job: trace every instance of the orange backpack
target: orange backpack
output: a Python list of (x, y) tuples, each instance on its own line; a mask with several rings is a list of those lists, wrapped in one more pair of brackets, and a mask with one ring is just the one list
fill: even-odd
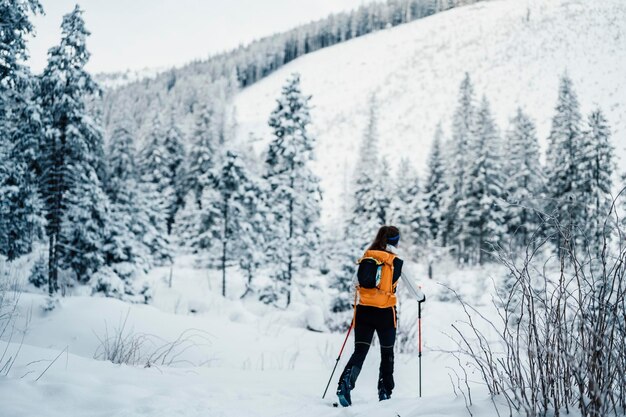
[(371, 306), (381, 308), (395, 307), (397, 299), (395, 293), (396, 288), (401, 271), (402, 262), (398, 258), (396, 261), (396, 255), (385, 251), (373, 250), (368, 250), (358, 262), (359, 266), (359, 270), (357, 274), (359, 278), (359, 284), (357, 287), (359, 298), (358, 304), (367, 306)]

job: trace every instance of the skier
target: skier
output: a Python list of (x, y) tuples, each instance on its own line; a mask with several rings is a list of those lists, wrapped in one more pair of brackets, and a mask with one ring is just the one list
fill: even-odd
[[(398, 228), (393, 226), (381, 226), (373, 242), (360, 260), (358, 274), (359, 283), (357, 287), (359, 300), (355, 307), (354, 320), (354, 334), (355, 346), (354, 351), (339, 379), (337, 394), (340, 404), (345, 407), (352, 405), (350, 392), (354, 387), (373, 338), (374, 332), (378, 335), (381, 351), (381, 360), (378, 381), (378, 391), (379, 401), (386, 400), (390, 398), (394, 385), (393, 373), (394, 363), (394, 356), (393, 349), (396, 337), (396, 287), (401, 274), (403, 262), (395, 253), (400, 239), (400, 233)], [(368, 275), (373, 277), (370, 283)]]

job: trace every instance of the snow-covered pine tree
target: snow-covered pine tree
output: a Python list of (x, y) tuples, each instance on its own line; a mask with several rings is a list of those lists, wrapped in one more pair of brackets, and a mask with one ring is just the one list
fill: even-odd
[(564, 245), (575, 246), (583, 242), (585, 237), (588, 195), (585, 195), (585, 181), (587, 176), (583, 168), (579, 163), (581, 157), (585, 152), (584, 139), (581, 127), (581, 117), (578, 100), (571, 79), (565, 74), (561, 79), (557, 103), (552, 121), (546, 160), (547, 200), (547, 211), (552, 217), (552, 232), (555, 237), (555, 245), (560, 255)]
[[(228, 265), (235, 262), (240, 263), (246, 257), (255, 255), (259, 249), (259, 243), (256, 237), (257, 231), (250, 220), (254, 220), (256, 206), (253, 200), (257, 196), (247, 193), (253, 191), (254, 184), (249, 172), (245, 168), (241, 159), (234, 151), (227, 151), (223, 164), (216, 176), (215, 185), (215, 190), (218, 197), (213, 203), (213, 211), (220, 214), (216, 218), (215, 230), (217, 234), (216, 238), (219, 242), (220, 249), (219, 254), (220, 259), (219, 266), (222, 272), (222, 295), (226, 297), (226, 269)], [(252, 267), (251, 262), (247, 267)]]
[(176, 214), (182, 207), (184, 203), (184, 198), (186, 194), (185, 183), (186, 178), (185, 169), (186, 152), (183, 135), (172, 114), (170, 122), (163, 141), (164, 159), (166, 166), (166, 180), (170, 189), (173, 191), (172, 200), (168, 202), (167, 211), (167, 231), (171, 234)]
[(140, 183), (136, 160), (135, 139), (128, 126), (129, 123), (120, 124), (113, 130), (109, 143), (107, 155), (107, 165), (108, 169), (106, 191), (111, 202), (111, 210), (112, 224), (107, 244), (108, 264), (123, 262), (128, 262), (141, 268), (147, 269), (150, 265), (161, 265), (171, 259), (163, 213), (158, 213), (153, 204), (147, 199), (146, 190), (150, 187)]
[(356, 262), (361, 254), (355, 248), (359, 247), (363, 242), (358, 242), (351, 234), (351, 229), (347, 227), (340, 239), (334, 246), (333, 253), (333, 257), (336, 262), (336, 266), (330, 269), (329, 280), (329, 287), (335, 292), (330, 303), (330, 314), (328, 322), (329, 328), (332, 330), (344, 331), (350, 323), (353, 310), (353, 306), (355, 293), (355, 274), (357, 266)]
[(25, 38), (34, 30), (29, 15), (44, 12), (38, 1), (10, 0), (0, 3), (0, 14), (2, 18), (0, 34), (1, 55), (0, 74), (0, 254), (7, 256), (9, 260), (30, 252), (34, 240), (40, 237), (43, 225), (42, 206), (37, 187), (37, 177), (40, 173), (38, 162), (39, 142), (42, 133), (39, 123), (39, 108), (33, 98), (33, 85), (36, 81), (23, 63), (28, 57)]
[[(155, 116), (152, 123), (152, 127), (146, 138), (138, 159), (140, 187), (145, 195), (146, 200), (150, 202), (152, 208), (154, 209), (151, 216), (151, 223), (153, 228), (158, 231), (163, 230), (167, 231), (168, 217), (171, 212), (170, 210), (175, 204), (177, 198), (176, 192), (171, 183), (171, 179), (167, 157), (167, 153), (164, 143), (164, 134), (159, 117)], [(169, 237), (166, 237), (162, 240), (158, 240), (160, 246), (163, 251), (168, 252), (169, 242)]]
[(105, 248), (111, 222), (109, 202), (102, 188), (94, 169), (80, 167), (72, 175), (72, 185), (64, 196), (65, 208), (61, 221), (60, 238), (60, 251), (59, 264), (61, 268), (71, 270), (74, 274), (74, 278), (80, 283), (88, 282), (92, 274), (106, 264), (106, 255)]
[(193, 143), (189, 154), (187, 167), (185, 188), (187, 192), (191, 192), (195, 198), (199, 209), (200, 207), (202, 192), (207, 185), (213, 182), (211, 176), (215, 161), (216, 130), (213, 121), (213, 112), (210, 106), (205, 103), (199, 109), (195, 117), (195, 124), (192, 136)]
[(600, 109), (596, 109), (588, 116), (588, 127), (584, 134), (585, 149), (579, 159), (579, 164), (587, 177), (585, 190), (588, 195), (587, 240), (593, 256), (600, 256), (604, 242), (604, 237), (609, 237), (608, 228), (611, 222), (606, 220), (611, 214), (613, 181), (612, 180), (614, 169), (613, 146), (611, 140), (611, 131), (607, 120)]
[(446, 211), (442, 233), (449, 238), (448, 245), (454, 246), (456, 257), (459, 262), (467, 261), (468, 255), (466, 247), (470, 238), (468, 231), (463, 228), (468, 222), (459, 210), (459, 206), (467, 192), (467, 188), (469, 184), (469, 170), (468, 166), (471, 160), (470, 151), (470, 145), (476, 136), (477, 122), (477, 111), (475, 103), (474, 90), (469, 74), (467, 72), (460, 85), (458, 105), (453, 116), (452, 135), (447, 151), (446, 166), (449, 167), (447, 172), (449, 191), (446, 203)]
[(426, 181), (423, 194), (424, 204), (425, 225), (428, 231), (428, 235), (429, 245), (442, 246), (446, 246), (449, 238), (445, 232), (444, 224), (445, 210), (445, 197), (448, 193), (449, 188), (446, 179), (446, 169), (444, 157), (441, 147), (442, 143), (443, 132), (440, 124), (438, 124), (433, 141), (428, 160), (428, 167)]
[(40, 79), (41, 99), (46, 129), (46, 139), (42, 150), (43, 174), (41, 189), (47, 212), (47, 232), (49, 239), (49, 294), (58, 290), (58, 271), (63, 266), (72, 268), (78, 279), (84, 280), (88, 278), (85, 274), (95, 270), (102, 264), (105, 233), (105, 222), (108, 217), (106, 196), (102, 190), (97, 170), (102, 164), (97, 158), (102, 154), (102, 134), (93, 117), (89, 115), (86, 106), (86, 99), (100, 91), (85, 67), (90, 55), (84, 43), (89, 33), (85, 27), (81, 10), (77, 5), (74, 10), (63, 17), (61, 43), (48, 51), (48, 63)]
[[(319, 221), (321, 193), (317, 176), (311, 171), (310, 166), (315, 146), (315, 139), (308, 130), (308, 126), (311, 122), (309, 101), (310, 97), (301, 93), (300, 76), (296, 73), (291, 76), (283, 87), (276, 106), (269, 119), (269, 125), (273, 131), (273, 138), (269, 146), (265, 162), (266, 168), (265, 177), (269, 183), (270, 191), (269, 203), (274, 230), (268, 241), (268, 254), (274, 270), (273, 278), (278, 285), (279, 294), (286, 297), (286, 305), (290, 305), (291, 299), (293, 277), (311, 263), (320, 239)], [(267, 293), (263, 299), (273, 303), (271, 294)]]
[(388, 215), (391, 193), (389, 173), (378, 154), (378, 104), (376, 98), (373, 94), (368, 101), (368, 118), (361, 144), (352, 182), (353, 196), (352, 206), (348, 218), (348, 226), (350, 233), (357, 241), (356, 248), (364, 249), (372, 239), (378, 228), (386, 223)]
[(488, 258), (487, 253), (492, 252), (495, 245), (499, 244), (505, 231), (503, 199), (504, 195), (503, 179), (503, 169), (501, 157), (501, 142), (496, 125), (492, 117), (488, 101), (483, 97), (477, 116), (476, 130), (473, 138), (469, 145), (469, 151), (471, 158), (467, 160), (466, 183), (463, 196), (458, 205), (458, 213), (464, 223), (461, 228), (468, 237), (465, 255), (468, 262), (482, 264)]
[(532, 237), (539, 229), (542, 221), (537, 210), (542, 209), (543, 202), (541, 197), (544, 191), (545, 183), (543, 168), (540, 161), (538, 140), (534, 123), (519, 107), (515, 115), (511, 120), (509, 129), (506, 136), (509, 150), (505, 165), (505, 189), (507, 204), (505, 216), (507, 232), (514, 250), (523, 248), (530, 244)]
[[(420, 186), (419, 178), (417, 173), (406, 158), (401, 158), (395, 182), (395, 189), (391, 191), (392, 198), (389, 208), (389, 216), (388, 223), (398, 226), (403, 236), (402, 241), (403, 253), (411, 259), (416, 260), (421, 254), (425, 247), (428, 236), (424, 206), (424, 201)], [(370, 231), (371, 236), (376, 231)], [(390, 192), (387, 189), (388, 196)]]
[(244, 184), (243, 189), (244, 192), (241, 200), (241, 204), (247, 214), (247, 221), (243, 224), (244, 229), (238, 244), (240, 254), (239, 261), (239, 266), (246, 273), (247, 279), (246, 290), (242, 296), (242, 298), (251, 291), (254, 291), (253, 280), (256, 270), (265, 263), (266, 259), (265, 248), (271, 226), (268, 222), (268, 214), (269, 210), (268, 199), (268, 194), (266, 188), (266, 183), (257, 179), (253, 179)]

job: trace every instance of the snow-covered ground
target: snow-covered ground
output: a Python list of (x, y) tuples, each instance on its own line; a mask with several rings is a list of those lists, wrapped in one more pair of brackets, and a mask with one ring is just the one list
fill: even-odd
[[(51, 312), (43, 312), (45, 296), (31, 291), (20, 294), (17, 327), (22, 328), (28, 319), (27, 331), (21, 348), (19, 332), (8, 347), (8, 355), (19, 353), (8, 377), (0, 377), (0, 415), (9, 417), (56, 416), (342, 416), (453, 416), (466, 414), (463, 398), (454, 396), (447, 367), (456, 365), (454, 358), (438, 350), (454, 348), (448, 336), (450, 323), (464, 316), (458, 303), (438, 301), (442, 288), (432, 281), (420, 281), (429, 297), (424, 309), (423, 398), (417, 398), (417, 358), (415, 353), (396, 355), (396, 388), (392, 400), (382, 403), (377, 402), (376, 385), (379, 356), (376, 345), (372, 348), (353, 395), (354, 406), (348, 410), (331, 408), (338, 374), (334, 377), (325, 401), (321, 396), (343, 339), (342, 334), (312, 332), (306, 329), (310, 306), (318, 303), (300, 298), (286, 311), (266, 308), (254, 301), (240, 302), (242, 278), (229, 275), (231, 296), (221, 298), (220, 277), (201, 269), (195, 269), (189, 259), (178, 260), (173, 273), (172, 288), (168, 286), (169, 269), (156, 269), (149, 278), (155, 289), (153, 305), (137, 305), (111, 299), (76, 295), (61, 299), (60, 305)], [(106, 330), (111, 337), (126, 319), (124, 335), (144, 336), (135, 366), (114, 364), (99, 357)], [(484, 306), (489, 301), (489, 276), (497, 277), (498, 271), (457, 271), (442, 268), (440, 278)], [(191, 338), (173, 349), (166, 361), (175, 360), (168, 366), (153, 362), (146, 368), (146, 358), (159, 347), (181, 336)], [(477, 385), (472, 393), (476, 402), (475, 415), (492, 415), (490, 401)], [(400, 326), (409, 326), (414, 317), (415, 304), (402, 292)], [(352, 350), (352, 336), (338, 368), (344, 366)], [(414, 266), (413, 272), (421, 277), (419, 266)], [(0, 342), (0, 352), (7, 347), (6, 342)]]
[[(505, 129), (517, 106), (522, 106), (536, 121), (541, 142), (545, 145), (556, 101), (560, 76), (566, 71), (572, 79), (585, 117), (597, 105), (604, 110), (614, 133), (614, 142), (622, 159), (626, 156), (626, 20), (626, 2), (618, 0), (494, 0), (455, 9), (391, 29), (372, 34), (307, 55), (287, 65), (265, 79), (242, 91), (235, 100), (240, 138), (247, 140), (251, 131), (257, 137), (269, 137), (267, 120), (287, 76), (293, 72), (301, 72), (303, 91), (313, 96), (312, 124), (318, 138), (316, 171), (322, 177), (324, 219), (328, 224), (340, 211), (341, 196), (349, 182), (367, 116), (368, 96), (376, 92), (379, 103), (380, 151), (395, 163), (399, 156), (410, 158), (422, 173), (436, 125), (440, 121), (448, 134), (451, 116), (456, 106), (459, 85), (465, 72), (469, 72), (476, 87), (477, 98), (486, 93), (501, 130)], [(258, 141), (260, 151), (265, 142)]]

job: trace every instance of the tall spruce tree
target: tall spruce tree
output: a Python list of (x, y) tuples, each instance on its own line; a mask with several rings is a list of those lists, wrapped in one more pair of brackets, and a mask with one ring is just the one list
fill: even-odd
[(211, 177), (213, 168), (215, 163), (215, 152), (217, 137), (216, 128), (213, 119), (213, 111), (209, 105), (205, 103), (198, 111), (195, 117), (195, 124), (192, 136), (193, 143), (188, 158), (188, 164), (186, 172), (186, 178), (185, 191), (193, 193), (197, 203), (200, 207), (202, 193), (205, 187), (213, 181)]
[(454, 246), (457, 258), (459, 262), (467, 261), (467, 246), (470, 238), (469, 231), (465, 230), (468, 221), (460, 211), (460, 205), (468, 191), (469, 177), (470, 147), (476, 135), (477, 123), (477, 111), (475, 101), (473, 84), (467, 72), (459, 88), (459, 99), (457, 107), (453, 116), (452, 133), (447, 155), (448, 179), (450, 191), (446, 202), (446, 214), (442, 233), (449, 237), (448, 244)]
[[(404, 249), (403, 253), (415, 260), (420, 256), (425, 247), (428, 236), (426, 221), (424, 202), (418, 174), (413, 168), (410, 163), (406, 158), (402, 158), (398, 167), (395, 183), (395, 189), (385, 191), (388, 196), (391, 192), (392, 199), (389, 208), (389, 219), (386, 221), (399, 227), (403, 235), (403, 241), (402, 245)], [(376, 232), (371, 230), (370, 235)]]
[(588, 127), (584, 134), (585, 148), (579, 160), (587, 177), (585, 190), (588, 196), (588, 204), (587, 209), (588, 213), (587, 224), (587, 240), (594, 256), (600, 256), (605, 237), (609, 237), (607, 219), (611, 214), (614, 161), (610, 127), (601, 109), (597, 109), (588, 116)]
[(446, 246), (449, 238), (445, 232), (444, 222), (445, 214), (445, 197), (449, 190), (446, 178), (446, 169), (444, 157), (441, 147), (443, 134), (440, 123), (436, 129), (428, 160), (428, 167), (426, 181), (423, 194), (424, 204), (425, 226), (428, 232), (428, 241), (433, 245)]
[(580, 163), (581, 158), (585, 153), (585, 142), (581, 127), (581, 117), (578, 100), (571, 79), (565, 74), (561, 79), (557, 103), (552, 121), (546, 160), (547, 198), (547, 211), (552, 217), (552, 232), (557, 250), (560, 254), (564, 245), (574, 246), (582, 243), (585, 238), (588, 195), (585, 195), (585, 184), (586, 176), (585, 169)]
[(506, 158), (505, 171), (505, 189), (507, 204), (505, 216), (507, 233), (510, 238), (513, 249), (521, 249), (531, 243), (532, 236), (538, 231), (541, 223), (541, 218), (537, 211), (542, 209), (543, 202), (541, 197), (544, 191), (545, 180), (539, 154), (539, 146), (535, 126), (531, 119), (519, 107), (515, 115), (511, 120), (510, 127), (506, 136), (509, 151)]
[(467, 237), (467, 243), (463, 257), (473, 263), (482, 264), (487, 258), (486, 253), (490, 252), (501, 240), (504, 230), (504, 220), (503, 199), (504, 195), (503, 178), (503, 169), (501, 159), (501, 144), (496, 125), (493, 120), (487, 99), (483, 97), (477, 116), (476, 132), (470, 144), (470, 152), (471, 158), (467, 162), (467, 183), (464, 189), (463, 197), (459, 203), (458, 210), (459, 216), (464, 223), (462, 229)]
[(185, 168), (186, 152), (183, 135), (180, 129), (174, 120), (174, 116), (172, 114), (168, 129), (165, 133), (163, 144), (165, 168), (165, 172), (166, 176), (165, 180), (172, 191), (171, 199), (168, 203), (167, 208), (167, 227), (168, 233), (171, 233), (176, 213), (183, 207), (186, 191), (184, 183), (186, 179)]
[(47, 232), (49, 240), (49, 294), (58, 290), (58, 274), (61, 267), (70, 267), (79, 280), (83, 281), (103, 263), (102, 249), (104, 245), (105, 225), (108, 217), (106, 196), (102, 191), (98, 170), (102, 162), (97, 158), (102, 155), (102, 134), (93, 117), (87, 113), (86, 100), (100, 91), (85, 67), (90, 55), (84, 43), (89, 33), (85, 27), (81, 10), (77, 5), (74, 10), (63, 17), (61, 43), (48, 51), (48, 63), (41, 76), (41, 98), (46, 128), (46, 137), (42, 152), (43, 170), (42, 189), (47, 215)]
[(353, 193), (353, 199), (348, 221), (349, 234), (356, 239), (358, 248), (363, 249), (372, 238), (373, 233), (388, 221), (391, 191), (389, 173), (378, 153), (378, 104), (376, 98), (373, 94), (368, 101), (368, 117), (360, 148), (352, 183)]
[(150, 190), (149, 186), (140, 182), (136, 158), (135, 139), (127, 123), (119, 124), (113, 131), (109, 143), (107, 155), (107, 165), (108, 169), (106, 191), (111, 203), (111, 215), (113, 222), (108, 240), (108, 263), (128, 262), (144, 268), (154, 265), (160, 265), (170, 260), (170, 251), (166, 234), (164, 216), (156, 210), (152, 202), (148, 200), (146, 190)]
[[(310, 123), (310, 96), (305, 96), (301, 90), (299, 74), (293, 74), (284, 85), (276, 107), (269, 118), (269, 124), (274, 134), (268, 150), (265, 163), (266, 167), (265, 177), (269, 184), (271, 215), (275, 230), (268, 242), (268, 252), (275, 271), (274, 278), (279, 287), (278, 292), (286, 297), (286, 305), (290, 305), (291, 299), (293, 276), (310, 264), (320, 239), (319, 221), (321, 193), (317, 176), (311, 171), (310, 164), (315, 146), (315, 139), (308, 130)], [(265, 292), (264, 299), (273, 303), (273, 294)]]
[[(216, 233), (220, 243), (220, 268), (222, 272), (222, 295), (226, 297), (226, 267), (231, 263), (242, 263), (242, 258), (255, 257), (259, 247), (256, 237), (257, 231), (253, 224), (256, 208), (261, 201), (254, 201), (259, 195), (253, 191), (254, 184), (240, 157), (235, 152), (227, 151), (224, 162), (216, 176), (215, 187), (216, 194), (220, 197), (214, 201), (214, 211), (219, 214), (216, 220)], [(254, 264), (243, 263), (249, 268)]]
[(9, 260), (30, 252), (34, 241), (40, 237), (44, 221), (42, 215), (42, 205), (37, 186), (37, 177), (40, 173), (38, 161), (39, 144), (42, 133), (40, 122), (40, 108), (34, 100), (33, 91), (36, 81), (23, 62), (27, 59), (26, 38), (33, 30), (30, 15), (44, 12), (40, 4), (37, 0), (10, 0), (0, 3), (1, 28), (0, 34), (0, 254), (7, 256)]

